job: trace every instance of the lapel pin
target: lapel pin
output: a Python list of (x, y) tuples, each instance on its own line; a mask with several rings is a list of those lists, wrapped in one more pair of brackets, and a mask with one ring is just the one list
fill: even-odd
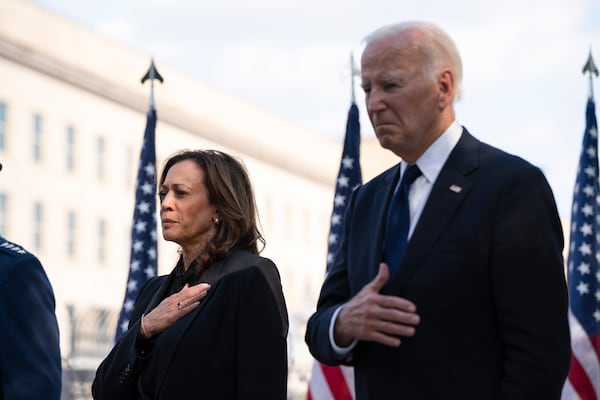
[(462, 191), (462, 187), (461, 187), (457, 185), (453, 184), (448, 188), (455, 193), (460, 193)]

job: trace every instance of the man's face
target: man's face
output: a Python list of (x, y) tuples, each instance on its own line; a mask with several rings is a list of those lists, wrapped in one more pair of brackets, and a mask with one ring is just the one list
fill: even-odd
[(366, 95), (366, 108), (377, 137), (382, 147), (389, 149), (407, 161), (414, 162), (441, 133), (437, 131), (440, 112), (438, 104), (438, 87), (435, 76), (425, 70), (422, 56), (415, 48), (407, 33), (402, 33), (390, 37), (377, 39), (368, 44), (363, 53), (361, 71), (363, 88)]

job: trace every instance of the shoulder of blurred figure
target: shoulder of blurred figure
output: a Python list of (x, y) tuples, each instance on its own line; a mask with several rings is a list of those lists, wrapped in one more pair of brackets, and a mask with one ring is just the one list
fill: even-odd
[[(6, 261), (11, 260), (17, 261), (20, 259), (36, 257), (33, 254), (26, 250), (21, 246), (8, 240), (0, 235), (0, 260)], [(0, 265), (4, 265), (1, 261)]]

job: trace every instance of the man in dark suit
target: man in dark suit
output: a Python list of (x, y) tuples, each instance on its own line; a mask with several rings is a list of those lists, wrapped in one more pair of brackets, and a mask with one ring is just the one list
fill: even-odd
[(52, 287), (42, 266), (38, 259), (18, 245), (0, 237), (0, 399), (32, 399), (59, 400), (61, 392), (61, 360), (59, 342), (59, 332), (55, 312), (55, 301)]
[[(460, 56), (451, 39), (435, 25), (423, 22), (410, 22), (381, 28), (367, 37), (362, 59), (362, 85), (366, 95), (366, 107), (379, 143), (400, 157), (401, 162), (354, 191), (348, 203), (341, 246), (321, 291), (316, 311), (309, 320), (305, 339), (314, 357), (329, 365), (353, 364), (357, 399), (467, 399), (559, 399), (570, 361), (567, 295), (562, 259), (563, 233), (551, 190), (542, 172), (526, 161), (480, 142), (456, 121), (453, 105), (461, 90), (462, 71)], [(400, 217), (388, 217), (388, 210), (408, 210), (405, 236), (396, 233)], [(413, 184), (398, 184), (408, 169), (416, 172)], [(408, 195), (403, 204), (399, 193), (406, 187)]]

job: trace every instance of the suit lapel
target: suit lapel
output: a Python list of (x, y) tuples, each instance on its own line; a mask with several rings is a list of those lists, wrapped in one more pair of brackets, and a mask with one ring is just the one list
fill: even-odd
[[(240, 263), (236, 262), (243, 253), (237, 250), (233, 250), (229, 256), (225, 260), (217, 261), (208, 269), (201, 274), (198, 282), (206, 282), (212, 284), (217, 280), (221, 278), (228, 273), (232, 272), (239, 269)], [(144, 314), (149, 312), (157, 306), (163, 299), (167, 297), (167, 291), (175, 278), (175, 269), (164, 279), (164, 280), (145, 308)]]
[(385, 235), (385, 231), (387, 212), (395, 188), (397, 184), (400, 173), (400, 162), (395, 166), (390, 168), (388, 173), (383, 179), (382, 183), (373, 194), (366, 193), (372, 198), (368, 201), (373, 210), (371, 214), (367, 214), (371, 216), (365, 220), (365, 224), (364, 232), (371, 230), (372, 235), (364, 235), (366, 240), (370, 240), (371, 245), (365, 246), (365, 250), (372, 249), (370, 255), (366, 258), (372, 260), (368, 264), (369, 268), (363, 268), (362, 264), (355, 272), (362, 274), (357, 280), (353, 276), (349, 282), (356, 282), (357, 285), (354, 292), (358, 292), (362, 287), (373, 279), (378, 274), (379, 265), (382, 261), (383, 257), (383, 246)]
[(146, 306), (143, 314), (147, 314), (153, 309), (166, 297), (166, 293), (172, 282), (175, 276), (175, 269), (170, 274), (163, 279), (158, 289), (155, 293), (151, 298), (149, 302)]
[[(163, 352), (164, 359), (158, 364), (157, 375), (158, 382), (164, 382), (164, 376), (172, 365), (172, 360), (175, 354), (181, 338), (187, 331), (193, 322), (198, 316), (210, 301), (211, 293), (209, 289), (207, 296), (201, 300), (199, 307), (178, 321), (165, 332), (168, 337), (163, 341), (165, 348)], [(217, 261), (200, 275), (199, 282), (206, 282), (214, 286), (216, 282), (228, 274), (239, 270), (246, 266), (242, 261), (246, 253), (236, 250), (232, 250), (231, 254), (222, 261)], [(174, 271), (170, 277), (157, 293), (154, 298), (158, 297), (158, 301), (155, 306), (164, 298), (164, 292), (168, 286), (167, 283), (174, 278)]]
[(439, 238), (451, 223), (462, 203), (472, 189), (471, 181), (467, 176), (478, 167), (478, 151), (480, 143), (464, 129), (461, 138), (451, 153), (434, 184), (421, 216), (410, 239), (403, 259), (386, 292), (400, 294), (411, 276), (418, 268), (424, 256), (428, 254)]

